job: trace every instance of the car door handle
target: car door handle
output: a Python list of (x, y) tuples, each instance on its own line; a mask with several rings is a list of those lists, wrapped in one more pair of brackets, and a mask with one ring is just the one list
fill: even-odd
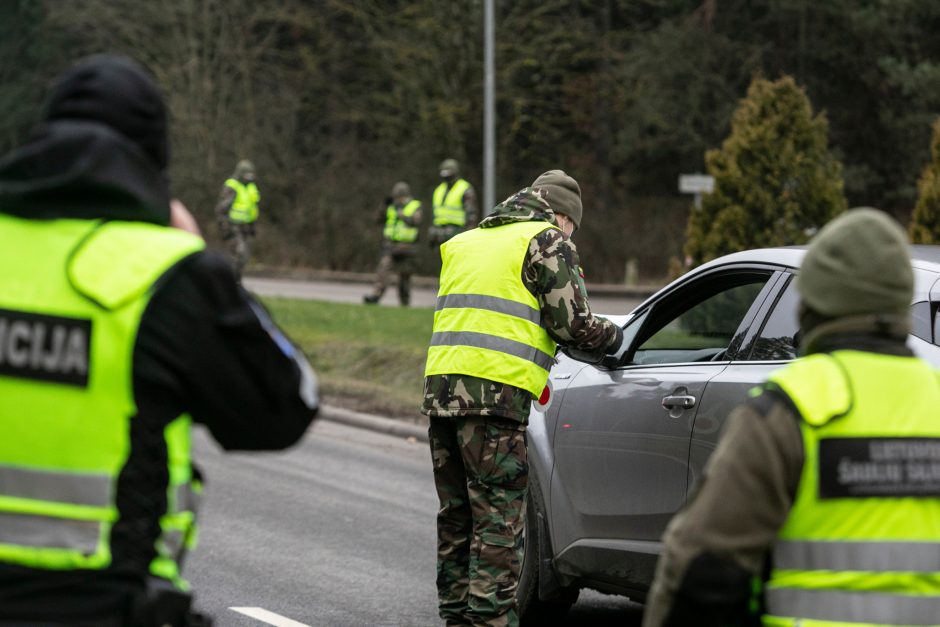
[(667, 409), (680, 407), (684, 409), (692, 408), (696, 402), (696, 397), (689, 395), (673, 395), (662, 398), (662, 406)]

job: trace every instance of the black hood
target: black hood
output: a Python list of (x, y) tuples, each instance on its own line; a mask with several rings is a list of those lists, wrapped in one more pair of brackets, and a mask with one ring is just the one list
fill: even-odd
[(167, 161), (166, 108), (155, 83), (137, 64), (123, 57), (95, 56), (81, 62), (63, 74), (52, 88), (45, 107), (45, 119), (23, 146), (0, 160), (0, 211), (28, 218), (45, 219), (51, 218), (118, 219), (167, 224), (169, 220), (169, 188), (165, 173)]
[(118, 132), (138, 146), (153, 162), (158, 169), (166, 170), (168, 162), (167, 111), (157, 84), (145, 70), (129, 58), (115, 55), (95, 55), (81, 61), (58, 77), (49, 94), (44, 107), (44, 121), (81, 120), (100, 123)]

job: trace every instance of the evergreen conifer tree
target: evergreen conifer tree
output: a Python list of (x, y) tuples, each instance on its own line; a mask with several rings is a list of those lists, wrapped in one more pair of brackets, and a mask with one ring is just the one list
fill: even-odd
[(918, 184), (918, 200), (913, 213), (909, 231), (912, 243), (919, 244), (935, 244), (940, 243), (940, 117), (933, 125), (933, 133), (931, 143), (931, 162), (925, 167)]
[(694, 266), (721, 255), (746, 249), (805, 243), (818, 228), (846, 208), (840, 164), (828, 150), (828, 122), (823, 114), (814, 115), (806, 94), (791, 77), (785, 76), (774, 82), (756, 77), (732, 117), (731, 132), (720, 148), (706, 152), (706, 169), (715, 179), (714, 193), (704, 196), (701, 208), (693, 209), (687, 227), (686, 253)]

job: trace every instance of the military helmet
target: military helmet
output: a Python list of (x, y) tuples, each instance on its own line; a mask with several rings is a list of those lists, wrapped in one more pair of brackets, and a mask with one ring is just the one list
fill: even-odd
[(864, 207), (850, 210), (825, 225), (811, 241), (797, 280), (797, 288), (804, 303), (810, 309), (826, 317), (838, 317), (875, 314), (908, 314), (913, 294), (913, 277), (906, 236), (901, 226), (887, 214), (876, 209)]
[(255, 168), (253, 164), (250, 160), (242, 160), (237, 163), (233, 176), (233, 178), (240, 179), (249, 175), (253, 179), (255, 172)]
[(393, 198), (410, 197), (411, 195), (410, 187), (407, 182), (399, 181), (394, 184), (391, 191), (391, 195)]
[(447, 158), (440, 163), (439, 169), (441, 178), (446, 178), (459, 175), (459, 164), (454, 158)]

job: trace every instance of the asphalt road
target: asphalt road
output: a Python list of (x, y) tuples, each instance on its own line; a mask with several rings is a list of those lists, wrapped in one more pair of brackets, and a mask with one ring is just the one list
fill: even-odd
[[(328, 281), (304, 281), (288, 279), (245, 277), (243, 281), (247, 289), (261, 296), (272, 296), (351, 303), (362, 303), (363, 296), (371, 292), (371, 285), (364, 283), (348, 283)], [(588, 290), (592, 310), (599, 313), (623, 315), (628, 313), (644, 299), (640, 296), (633, 296), (603, 293), (599, 291), (592, 293)], [(437, 288), (413, 287), (411, 305), (418, 307), (432, 307), (436, 304)], [(397, 306), (397, 289), (393, 286), (384, 293), (380, 305)]]
[[(283, 626), (438, 625), (434, 584), (434, 519), (437, 505), (426, 444), (320, 420), (301, 443), (286, 453), (223, 454), (202, 431), (196, 433), (193, 453), (206, 475), (207, 497), (203, 507), (200, 546), (185, 566), (185, 574), (196, 590), (196, 607), (214, 616), (219, 627), (274, 625)], [(639, 626), (640, 610), (625, 599), (587, 592), (573, 609), (565, 624)]]

